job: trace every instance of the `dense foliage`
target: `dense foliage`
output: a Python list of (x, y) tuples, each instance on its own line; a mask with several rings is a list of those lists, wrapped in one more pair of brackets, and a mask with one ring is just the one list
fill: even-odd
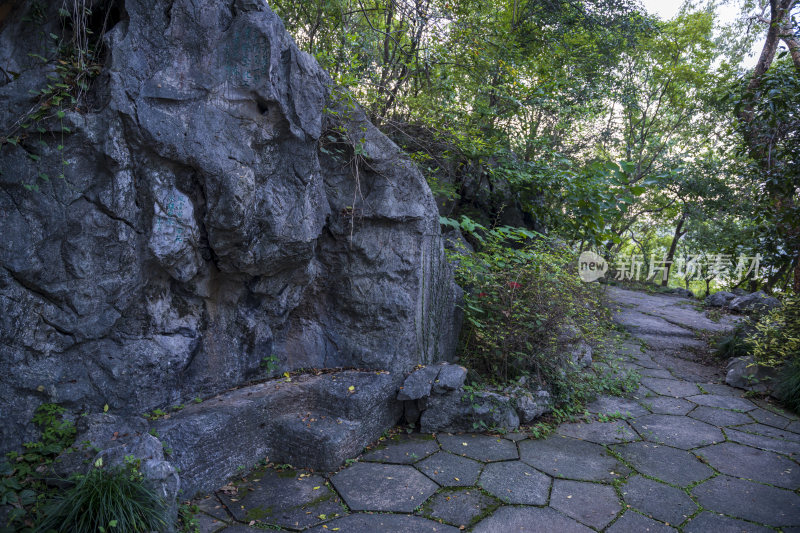
[[(577, 249), (593, 248), (612, 260), (639, 253), (649, 268), (651, 255), (672, 262), (687, 254), (761, 257), (764, 276), (752, 281), (751, 288), (786, 288), (798, 263), (798, 203), (797, 160), (798, 72), (785, 51), (758, 73), (741, 67), (744, 53), (768, 26), (755, 15), (756, 6), (744, 1), (740, 19), (726, 26), (715, 23), (714, 5), (686, 5), (673, 20), (662, 21), (643, 12), (635, 2), (626, 0), (451, 2), (447, 0), (280, 0), (272, 4), (302, 47), (317, 57), (338, 84), (350, 90), (369, 113), (372, 120), (407, 150), (422, 167), (445, 215), (457, 219), (463, 214), (486, 226), (509, 225), (555, 234)], [(673, 268), (664, 283), (692, 285), (695, 290), (707, 291), (745, 283), (708, 270), (690, 281)], [(780, 14), (784, 40), (797, 31), (795, 2), (780, 1), (789, 7)]]

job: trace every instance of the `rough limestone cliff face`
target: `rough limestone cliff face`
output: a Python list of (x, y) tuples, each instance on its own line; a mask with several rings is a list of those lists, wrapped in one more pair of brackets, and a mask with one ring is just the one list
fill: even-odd
[[(265, 375), (263, 359), (275, 356), (278, 371), (316, 367), (351, 367), (405, 371), (417, 363), (449, 358), (455, 343), (454, 304), (457, 290), (443, 255), (436, 206), (421, 174), (397, 147), (368, 122), (360, 110), (330, 96), (329, 79), (313, 58), (298, 50), (279, 19), (262, 0), (118, 0), (106, 40), (106, 62), (81, 109), (39, 124), (46, 132), (29, 134), (17, 145), (4, 144), (0, 150), (0, 438), (2, 452), (31, 437), (30, 416), (40, 402), (57, 402), (78, 412), (98, 412), (107, 403), (115, 413), (135, 413), (216, 393)], [(30, 2), (16, 1), (0, 10), (0, 136), (38, 101), (28, 90), (43, 87), (51, 67), (28, 55), (41, 49), (42, 32), (60, 32), (56, 1), (43, 22), (30, 21)], [(36, 181), (39, 192), (24, 188)]]

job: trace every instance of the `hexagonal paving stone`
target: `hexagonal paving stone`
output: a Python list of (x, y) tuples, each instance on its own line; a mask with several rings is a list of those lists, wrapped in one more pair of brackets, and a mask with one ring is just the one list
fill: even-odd
[(690, 396), (685, 399), (701, 405), (725, 409), (742, 411), (746, 412), (756, 409), (756, 406), (746, 399), (730, 396), (707, 394), (698, 394), (700, 395)]
[(720, 475), (693, 488), (691, 492), (705, 509), (759, 523), (776, 527), (800, 525), (800, 496), (790, 491), (764, 485), (751, 481), (737, 479), (724, 475)]
[(763, 424), (756, 423), (747, 424), (738, 426), (735, 429), (739, 431), (743, 431), (749, 433), (753, 433), (770, 437), (797, 442), (800, 442), (800, 435), (794, 433), (790, 431)]
[(650, 415), (632, 420), (631, 424), (645, 440), (665, 444), (684, 449), (688, 449), (704, 445), (711, 444), (725, 440), (721, 431), (717, 428), (703, 422), (686, 417), (667, 415)]
[(383, 445), (365, 454), (362, 459), (366, 461), (381, 462), (399, 464), (412, 464), (438, 451), (439, 447), (437, 442), (433, 436), (429, 435), (409, 435), (399, 434), (391, 437), (384, 442)]
[(615, 421), (612, 422), (570, 423), (563, 424), (557, 429), (557, 433), (563, 435), (600, 444), (609, 444), (639, 440), (638, 436), (625, 421)]
[(634, 400), (612, 396), (600, 396), (599, 398), (587, 406), (587, 410), (592, 413), (609, 415), (618, 413), (627, 417), (635, 417), (650, 414), (647, 410)]
[(745, 478), (785, 488), (794, 489), (800, 487), (800, 465), (775, 453), (729, 442), (719, 444), (700, 449), (695, 452), (706, 459), (710, 465), (722, 473), (741, 478)]
[(555, 477), (577, 480), (590, 481), (612, 481), (628, 474), (631, 470), (608, 453), (606, 449), (599, 445), (571, 438), (555, 435), (541, 440), (527, 440), (519, 443), (522, 460), (534, 467)]
[(479, 479), (479, 485), (502, 501), (514, 504), (537, 505), (545, 505), (547, 502), (551, 481), (550, 477), (537, 471), (529, 465), (520, 461), (492, 463), (485, 467)]
[(739, 443), (756, 447), (762, 449), (792, 456), (800, 456), (800, 443), (756, 434), (739, 431), (733, 428), (726, 429), (726, 434), (729, 440)]
[(439, 488), (436, 484), (411, 466), (370, 463), (358, 463), (332, 476), (331, 481), (350, 509), (355, 510), (410, 512), (423, 503)]
[(339, 531), (343, 533), (376, 533), (381, 532), (404, 533), (459, 533), (459, 529), (454, 527), (413, 515), (389, 514), (354, 514), (325, 523), (327, 527), (319, 526), (307, 531), (310, 533), (329, 533), (333, 531)]
[(698, 383), (698, 386), (702, 388), (705, 393), (718, 395), (731, 396), (741, 397), (742, 391), (739, 389), (734, 388), (722, 383)]
[(646, 377), (650, 377), (666, 379), (674, 379), (674, 377), (670, 371), (662, 368), (657, 369), (649, 368), (642, 368), (637, 370), (641, 376)]
[(751, 420), (747, 414), (728, 410), (705, 406), (699, 406), (688, 414), (689, 417), (705, 422), (718, 427), (731, 426), (750, 423)]
[(469, 526), (479, 517), (486, 514), (500, 505), (500, 501), (484, 494), (479, 489), (460, 489), (452, 491), (442, 491), (433, 496), (425, 505), (420, 514), (432, 519), (439, 520), (455, 526)]
[(758, 408), (747, 413), (757, 422), (785, 430), (792, 420), (773, 412), (762, 408)]
[(501, 507), (489, 517), (479, 522), (472, 531), (476, 533), (550, 533), (554, 532), (563, 533), (591, 533), (591, 529), (549, 507), (540, 508), (534, 507)]
[(683, 397), (696, 395), (700, 392), (695, 384), (687, 381), (671, 379), (645, 377), (641, 379), (642, 384), (658, 394), (675, 397)]
[(517, 459), (518, 455), (516, 444), (513, 442), (499, 437), (477, 434), (465, 434), (457, 435), (439, 434), (438, 439), (443, 449), (455, 454), (469, 457), (482, 462), (500, 461), (504, 460)]
[(786, 429), (795, 433), (796, 433), (800, 434), (800, 421), (793, 421), (788, 425)]
[(643, 405), (655, 414), (685, 415), (696, 408), (696, 404), (683, 399), (660, 396), (644, 398), (641, 402)]
[(634, 511), (629, 510), (605, 531), (608, 533), (669, 533), (677, 530), (664, 524), (642, 515)]
[(587, 525), (598, 529), (602, 529), (613, 520), (622, 508), (612, 486), (593, 483), (564, 480), (554, 480), (553, 486), (550, 498), (550, 506), (563, 513)]
[(475, 460), (455, 455), (445, 451), (441, 451), (414, 465), (422, 472), (442, 486), (448, 486), (452, 487), (461, 486), (471, 486), (475, 485), (483, 465)]
[(253, 473), (251, 481), (239, 487), (239, 493), (235, 495), (219, 493), (219, 497), (234, 517), (241, 522), (256, 521), (265, 524), (286, 527), (305, 528), (324, 521), (318, 515), (333, 516), (344, 513), (338, 497), (326, 484), (325, 480), (322, 476), (316, 475), (301, 477), (304, 473), (299, 471), (278, 472), (271, 469)]
[(621, 489), (624, 501), (632, 507), (658, 520), (674, 525), (678, 525), (686, 520), (690, 516), (697, 511), (697, 506), (686, 493), (676, 488), (639, 476), (633, 476)]
[(743, 533), (767, 533), (774, 532), (773, 529), (706, 511), (705, 511), (692, 518), (683, 528), (684, 533), (726, 533), (730, 532)]
[(699, 460), (690, 452), (680, 450), (666, 446), (645, 442), (636, 442), (623, 445), (613, 446), (613, 450), (618, 453), (639, 472), (648, 476), (657, 478), (668, 483), (684, 487), (712, 476), (715, 472)]

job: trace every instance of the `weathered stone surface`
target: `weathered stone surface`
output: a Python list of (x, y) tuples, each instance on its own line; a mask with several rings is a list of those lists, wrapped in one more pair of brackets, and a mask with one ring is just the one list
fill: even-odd
[(715, 472), (695, 457), (692, 453), (665, 446), (644, 442), (637, 442), (612, 447), (625, 461), (633, 466), (639, 473), (656, 478), (671, 484), (684, 487), (712, 476)]
[(679, 398), (675, 398), (663, 396), (656, 396), (644, 398), (641, 403), (655, 414), (684, 415), (695, 409), (695, 404), (686, 400)]
[(742, 424), (748, 424), (751, 420), (747, 414), (713, 407), (700, 406), (689, 413), (690, 417), (718, 427), (729, 426), (734, 426)]
[(511, 398), (491, 392), (485, 392), (475, 393), (471, 398), (462, 391), (452, 391), (442, 395), (433, 395), (425, 401), (425, 408), (420, 418), (420, 431), (427, 433), (446, 432), (463, 432), (480, 431), (488, 429), (499, 429), (512, 430), (519, 427), (519, 418)]
[(632, 507), (656, 519), (672, 524), (679, 525), (697, 511), (697, 506), (686, 493), (676, 488), (639, 476), (633, 476), (621, 489), (624, 501)]
[(634, 400), (613, 396), (602, 396), (587, 406), (587, 409), (592, 413), (608, 415), (613, 414), (619, 414), (628, 417), (636, 417), (648, 414), (650, 412)]
[(590, 483), (555, 479), (553, 485), (550, 498), (550, 506), (582, 523), (597, 529), (602, 529), (614, 519), (622, 508), (613, 487)]
[(740, 312), (748, 312), (757, 311), (761, 312), (768, 311), (781, 305), (778, 299), (767, 295), (762, 291), (758, 291), (750, 294), (739, 296), (731, 300), (729, 306), (732, 310)]
[(222, 503), (216, 496), (212, 494), (199, 499), (193, 503), (196, 504), (200, 511), (221, 521), (230, 521), (231, 517), (228, 513), (225, 506)]
[(440, 492), (432, 497), (426, 504), (421, 514), (429, 518), (442, 521), (455, 526), (466, 527), (472, 524), (476, 518), (489, 512), (499, 506), (500, 502), (476, 489), (472, 488)]
[(577, 480), (609, 482), (629, 474), (630, 469), (609, 454), (602, 446), (568, 437), (552, 436), (541, 440), (527, 440), (519, 443), (521, 460), (554, 477)]
[(658, 394), (674, 397), (684, 397), (696, 395), (700, 392), (696, 385), (687, 381), (670, 379), (645, 377), (640, 381), (647, 387)]
[(760, 408), (759, 408), (748, 413), (755, 421), (765, 425), (772, 426), (776, 428), (783, 429), (787, 428), (791, 422), (791, 419), (774, 412)]
[(502, 533), (509, 532), (532, 533), (550, 533), (556, 531), (560, 533), (591, 533), (591, 529), (549, 507), (544, 508), (532, 507), (510, 507), (506, 506), (499, 509), (492, 515), (478, 523), (473, 530), (474, 533)]
[(711, 512), (704, 511), (693, 518), (684, 526), (683, 531), (686, 533), (726, 533), (730, 532), (743, 533), (769, 533), (775, 530), (763, 526), (735, 519)]
[(545, 391), (539, 391), (535, 397), (527, 395), (521, 395), (516, 398), (516, 408), (521, 424), (527, 424), (539, 417), (551, 411), (551, 406), (550, 395)]
[(398, 395), (397, 399), (402, 401), (415, 400), (426, 397), (430, 395), (434, 380), (439, 373), (440, 367), (436, 365), (430, 365), (415, 370), (406, 378)]
[(793, 441), (800, 442), (800, 436), (796, 433), (786, 430), (782, 430), (772, 426), (754, 423), (751, 423), (735, 427), (738, 430), (750, 433), (754, 433), (775, 438)]
[(672, 446), (683, 449), (688, 449), (704, 445), (711, 444), (725, 440), (721, 431), (715, 427), (700, 421), (689, 418), (669, 415), (648, 415), (631, 421), (631, 424), (643, 439), (653, 442)]
[(449, 486), (453, 487), (464, 486), (472, 486), (476, 484), (483, 465), (475, 460), (441, 451), (414, 465), (422, 472), (442, 486)]
[(783, 440), (767, 436), (739, 431), (733, 428), (730, 428), (726, 430), (727, 438), (731, 441), (756, 447), (763, 450), (771, 451), (791, 456), (795, 458), (800, 458), (800, 442)]
[(686, 399), (697, 404), (712, 407), (724, 409), (736, 410), (745, 412), (753, 410), (757, 407), (746, 399), (729, 396), (709, 394), (701, 394), (699, 395), (687, 397)]
[(537, 471), (529, 465), (520, 461), (503, 461), (486, 465), (480, 476), (479, 485), (502, 501), (513, 504), (534, 505), (543, 505), (547, 504), (551, 481), (550, 477)]
[(391, 437), (385, 441), (381, 442), (377, 448), (365, 454), (361, 459), (368, 461), (401, 464), (412, 464), (438, 451), (439, 447), (435, 439), (429, 435), (409, 435), (399, 434)]
[[(4, 238), (0, 248), (0, 357), (5, 362), (0, 381), (0, 453), (34, 436), (28, 420), (42, 400), (96, 412), (105, 404), (124, 416), (216, 394), (263, 375), (262, 360), (275, 355), (278, 372), (309, 367), (352, 367), (401, 371), (451, 356), (459, 324), (454, 305), (457, 291), (443, 252), (437, 208), (423, 176), (392, 142), (371, 125), (358, 107), (325, 114), (330, 80), (310, 55), (300, 52), (266, 2), (211, 0), (203, 2), (126, 0), (117, 4), (123, 18), (109, 17), (105, 71), (91, 84), (89, 111), (68, 110), (62, 120), (42, 121), (45, 138), (58, 136), (60, 141), (33, 146), (5, 143), (0, 149), (0, 221)], [(50, 69), (27, 53), (40, 47), (41, 28), (28, 15), (32, 2), (15, 2), (0, 29), (0, 54), (3, 66), (21, 74), (0, 79), (0, 130), (7, 131), (37, 99), (28, 90), (45, 87)], [(341, 144), (346, 153), (357, 143), (366, 163), (357, 171), (320, 149), (328, 131), (340, 127), (345, 133)], [(40, 192), (26, 190), (27, 176), (62, 173), (65, 178), (39, 182)], [(45, 18), (58, 26), (57, 2), (44, 3)], [(61, 164), (63, 153), (69, 154), (69, 167)]]
[(460, 435), (448, 435), (439, 435), (438, 439), (443, 449), (455, 454), (465, 456), (483, 462), (501, 461), (514, 459), (518, 459), (518, 452), (515, 443), (500, 437), (485, 435), (464, 434)]
[(742, 393), (741, 391), (735, 388), (729, 386), (723, 383), (702, 383), (697, 385), (701, 387), (704, 392), (711, 394), (729, 396), (734, 396), (741, 397)]
[(579, 341), (572, 346), (569, 351), (570, 361), (577, 366), (583, 368), (591, 366), (592, 362), (593, 350), (591, 346), (584, 341)]
[(405, 533), (459, 533), (457, 528), (434, 521), (415, 516), (391, 514), (353, 514), (327, 523), (325, 528), (318, 526), (309, 530), (309, 533), (328, 533), (332, 531), (340, 531), (344, 533), (371, 533), (382, 532)]
[(676, 531), (675, 529), (638, 513), (633, 511), (627, 511), (624, 515), (617, 520), (612, 526), (607, 529), (607, 533), (640, 533), (644, 532), (651, 533), (668, 533)]
[(762, 391), (769, 390), (771, 381), (775, 378), (776, 373), (773, 368), (764, 367), (757, 364), (752, 356), (744, 356), (731, 359), (727, 366), (726, 378), (725, 379), (726, 383), (732, 387), (751, 390)]
[(794, 490), (800, 487), (800, 467), (794, 462), (771, 452), (729, 442), (725, 442), (698, 450), (695, 452), (706, 459), (710, 465), (722, 473), (740, 478), (744, 478)]
[(561, 425), (557, 431), (559, 434), (600, 444), (611, 444), (638, 440), (639, 436), (635, 433), (625, 421), (614, 421), (612, 422), (570, 423)]
[(219, 497), (236, 520), (248, 523), (252, 521), (267, 525), (302, 529), (321, 523), (327, 519), (344, 513), (339, 497), (325, 484), (325, 479), (319, 475), (301, 476), (301, 472), (279, 472), (269, 469), (255, 473), (256, 480), (240, 485), (236, 494), (219, 493)]
[(152, 423), (163, 442), (173, 450), (169, 461), (180, 468), (184, 497), (191, 498), (195, 493), (214, 490), (243, 466), (255, 465), (262, 458), (269, 457), (273, 462), (332, 471), (348, 458), (358, 455), (366, 445), (376, 441), (383, 431), (394, 424), (400, 416), (403, 405), (394, 398), (402, 376), (397, 374), (353, 371), (345, 371), (316, 376), (297, 376), (290, 381), (276, 380), (238, 389), (197, 404), (192, 404), (180, 411)]
[(706, 297), (704, 300), (705, 305), (712, 307), (726, 307), (731, 301), (737, 297), (736, 295), (730, 292), (724, 291), (720, 291)]
[(411, 466), (403, 465), (391, 465), (371, 463), (359, 463), (334, 475), (331, 481), (350, 509), (354, 511), (380, 511), (411, 512), (427, 500), (439, 488), (436, 484)]
[(442, 364), (438, 374), (433, 384), (433, 392), (440, 394), (454, 390), (459, 390), (466, 380), (467, 370), (462, 365)]
[(694, 293), (690, 290), (683, 288), (673, 288), (668, 291), (669, 294), (673, 294), (679, 297), (688, 298), (694, 298)]
[(216, 518), (203, 513), (199, 513), (194, 516), (197, 523), (197, 528), (199, 533), (215, 533), (228, 525), (227, 523)]
[(784, 526), (800, 526), (800, 496), (789, 491), (727, 476), (721, 475), (694, 487), (691, 492), (705, 509), (740, 518), (777, 527)]

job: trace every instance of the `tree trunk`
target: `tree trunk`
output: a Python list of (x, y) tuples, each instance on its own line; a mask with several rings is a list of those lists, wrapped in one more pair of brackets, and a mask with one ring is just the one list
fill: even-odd
[(665, 265), (666, 271), (662, 278), (661, 285), (665, 288), (668, 284), (669, 276), (671, 268), (678, 242), (680, 239), (686, 232), (682, 230), (684, 224), (687, 217), (687, 211), (684, 209), (677, 224), (671, 244), (665, 259)]

